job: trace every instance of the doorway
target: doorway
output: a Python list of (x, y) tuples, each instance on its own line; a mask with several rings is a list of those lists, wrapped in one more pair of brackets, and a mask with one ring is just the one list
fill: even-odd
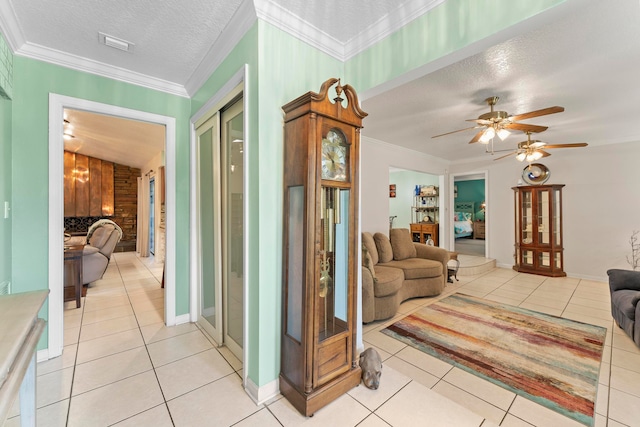
[(197, 322), (218, 344), (226, 346), (239, 360), (243, 361), (245, 318), (244, 306), (245, 272), (245, 173), (244, 108), (241, 87), (238, 87), (236, 96), (229, 101), (209, 110), (195, 125), (196, 176), (197, 270), (199, 300)]
[(63, 265), (59, 261), (63, 259), (63, 246), (60, 242), (64, 227), (63, 214), (63, 175), (64, 167), (63, 154), (64, 148), (63, 131), (63, 109), (71, 109), (163, 125), (164, 129), (166, 168), (166, 224), (165, 295), (165, 324), (176, 325), (175, 306), (175, 247), (176, 243), (175, 222), (175, 163), (176, 129), (175, 118), (55, 94), (50, 94), (49, 101), (49, 228), (49, 282), (50, 296), (49, 300), (48, 343), (47, 353), (49, 358), (61, 355), (63, 347)]
[(477, 173), (452, 175), (452, 197), (453, 205), (452, 209), (454, 220), (452, 229), (453, 233), (453, 250), (459, 254), (480, 257), (488, 257), (488, 234), (487, 224), (489, 219), (487, 202), (488, 198), (487, 191), (488, 187), (486, 171)]

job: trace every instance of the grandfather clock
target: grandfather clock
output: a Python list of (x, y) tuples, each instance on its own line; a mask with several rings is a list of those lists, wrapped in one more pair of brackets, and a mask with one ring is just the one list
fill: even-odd
[[(309, 92), (283, 106), (285, 114), (284, 145), (284, 212), (282, 320), (280, 391), (303, 415), (309, 416), (360, 383), (360, 369), (356, 364), (356, 298), (357, 234), (359, 142), (362, 120), (367, 114), (359, 108), (357, 95), (350, 85), (341, 86), (339, 79), (332, 78), (323, 83), (319, 93)], [(336, 97), (330, 100), (329, 91), (335, 86)]]

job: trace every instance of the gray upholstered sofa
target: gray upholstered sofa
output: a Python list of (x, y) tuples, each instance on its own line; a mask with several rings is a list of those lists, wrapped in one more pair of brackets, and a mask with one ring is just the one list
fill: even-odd
[(449, 259), (448, 251), (441, 248), (413, 242), (408, 229), (391, 229), (389, 237), (382, 233), (371, 234), (367, 232), (362, 233), (363, 258), (362, 273), (362, 304), (363, 308), (362, 319), (364, 323), (390, 318), (395, 315), (401, 302), (410, 298), (438, 295), (444, 290), (447, 278), (447, 263)]
[(609, 284), (611, 295), (611, 307), (612, 315), (617, 324), (621, 328), (632, 338), (636, 345), (640, 346), (640, 325), (635, 325), (640, 318), (640, 272), (636, 271), (617, 269), (611, 269), (607, 271), (609, 278)]

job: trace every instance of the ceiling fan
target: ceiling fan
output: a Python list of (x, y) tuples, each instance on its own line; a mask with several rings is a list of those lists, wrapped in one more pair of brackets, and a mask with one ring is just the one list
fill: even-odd
[(547, 144), (544, 142), (537, 140), (531, 140), (531, 132), (526, 132), (528, 140), (518, 143), (518, 147), (515, 151), (497, 158), (493, 160), (498, 160), (515, 154), (517, 160), (522, 162), (523, 161), (531, 162), (539, 160), (540, 158), (549, 156), (551, 154), (544, 150), (550, 149), (563, 148), (574, 148), (585, 147), (589, 144), (585, 143), (552, 144)]
[(474, 129), (482, 129), (471, 139), (470, 143), (480, 142), (485, 144), (492, 140), (496, 134), (502, 141), (509, 135), (511, 130), (517, 130), (525, 132), (534, 132), (538, 133), (547, 130), (546, 126), (518, 123), (519, 120), (523, 120), (564, 111), (564, 107), (555, 106), (516, 115), (510, 115), (504, 111), (494, 111), (494, 107), (499, 99), (498, 96), (490, 97), (485, 100), (490, 108), (490, 112), (481, 115), (476, 119), (468, 119), (465, 121), (472, 121), (478, 124), (475, 126), (454, 131), (434, 136), (431, 138), (436, 138), (458, 132)]

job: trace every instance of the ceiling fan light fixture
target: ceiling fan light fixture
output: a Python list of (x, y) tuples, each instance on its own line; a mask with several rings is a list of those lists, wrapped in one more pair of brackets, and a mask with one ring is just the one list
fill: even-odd
[(516, 155), (516, 159), (521, 162), (522, 162), (526, 159), (527, 155), (526, 152), (521, 152)]
[(480, 138), (479, 140), (480, 142), (485, 144), (489, 142), (496, 134), (496, 133), (493, 127), (488, 127), (484, 132)]
[(527, 155), (527, 161), (531, 162), (532, 161), (536, 161), (542, 158), (543, 157), (543, 153), (539, 151), (535, 151)]
[(501, 141), (505, 139), (510, 135), (510, 131), (506, 129), (503, 128), (498, 131), (497, 134)]

